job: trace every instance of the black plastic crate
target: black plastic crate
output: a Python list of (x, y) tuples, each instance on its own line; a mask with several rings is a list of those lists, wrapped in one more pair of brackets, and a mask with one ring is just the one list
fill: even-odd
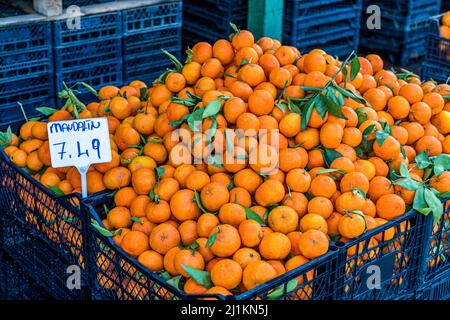
[[(81, 299), (86, 297), (86, 290), (70, 291), (66, 285), (67, 275), (66, 271), (68, 266), (77, 265), (81, 267), (81, 282), (85, 289), (89, 279), (88, 274), (89, 263), (87, 253), (87, 238), (85, 216), (81, 210), (79, 197), (74, 194), (57, 198), (52, 192), (12, 163), (1, 148), (0, 153), (0, 200), (4, 214), (1, 215), (2, 225), (3, 248), (41, 285), (46, 288), (47, 292), (56, 298), (66, 299)], [(16, 129), (20, 123), (16, 122), (12, 127)], [(3, 126), (0, 130), (7, 130)]]
[(432, 283), (418, 290), (416, 294), (416, 300), (450, 300), (450, 272), (446, 272), (440, 276), (435, 279)]
[[(422, 243), (425, 238), (427, 221), (426, 217), (416, 212), (412, 211), (373, 230), (369, 231), (361, 236), (342, 245), (339, 276), (338, 295), (341, 300), (395, 300), (412, 298), (414, 291), (419, 283), (420, 262)], [(371, 275), (379, 276), (380, 283), (373, 282), (376, 278)]]
[[(205, 295), (187, 295), (182, 291), (170, 285), (158, 274), (147, 269), (135, 259), (129, 256), (109, 238), (102, 235), (95, 228), (91, 227), (90, 231), (94, 236), (90, 245), (92, 266), (93, 288), (93, 296), (102, 300), (190, 300), (205, 297)], [(239, 300), (266, 299), (268, 294), (277, 287), (282, 286), (284, 291), (278, 299), (283, 300), (328, 300), (335, 296), (335, 272), (338, 260), (338, 249), (332, 244), (328, 253), (255, 288), (237, 296), (226, 297), (219, 295), (213, 295), (219, 299), (235, 299)], [(101, 219), (97, 212), (104, 216), (103, 201), (94, 201), (85, 205), (92, 218), (101, 224)], [(299, 280), (296, 288), (287, 290), (287, 284), (297, 277)]]
[[(80, 275), (82, 275), (82, 270), (79, 265), (68, 261), (58, 255), (58, 253), (52, 249), (52, 245), (38, 237), (34, 236), (30, 232), (29, 223), (24, 224), (13, 216), (5, 215), (1, 217), (2, 221), (4, 237), (6, 241), (2, 244), (3, 248), (14, 260), (33, 282), (37, 283), (41, 287), (54, 299), (69, 300), (83, 300), (89, 298), (90, 292), (86, 281), (86, 277), (80, 276), (80, 289), (68, 289), (67, 282), (71, 272), (68, 268), (72, 265), (79, 269)], [(50, 224), (40, 226), (43, 232), (48, 235), (53, 243), (62, 242), (67, 240), (61, 239), (59, 234), (53, 228)]]

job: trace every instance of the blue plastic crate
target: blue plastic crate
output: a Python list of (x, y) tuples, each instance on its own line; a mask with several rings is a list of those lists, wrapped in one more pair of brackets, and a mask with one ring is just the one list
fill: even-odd
[(115, 62), (121, 61), (122, 57), (122, 42), (120, 38), (108, 38), (106, 39), (87, 43), (79, 42), (75, 45), (61, 47), (57, 47), (54, 49), (55, 61), (55, 70), (58, 72), (63, 72), (63, 70), (73, 68), (83, 68), (92, 65), (96, 65), (100, 63)]
[(47, 22), (40, 22), (38, 23), (30, 23), (0, 27), (0, 56), (5, 56), (10, 55), (13, 53), (24, 53), (29, 50), (46, 49), (50, 48), (52, 43), (51, 30), (51, 24)]
[(232, 22), (242, 29), (247, 28), (248, 1), (244, 0), (221, 1), (215, 0), (197, 1), (193, 0), (183, 1), (183, 47), (192, 46), (195, 42), (202, 41), (207, 41), (213, 43), (219, 39), (223, 38), (228, 39), (228, 37), (233, 31), (228, 23)]
[[(26, 100), (22, 100), (21, 104), (28, 118), (30, 118), (41, 115), (36, 110), (36, 108), (45, 106), (46, 107), (55, 108), (55, 102), (54, 97), (48, 98), (42, 97), (38, 98)], [(21, 111), (18, 103), (11, 103), (7, 104), (0, 105), (0, 125), (4, 125), (15, 121), (24, 119), (22, 111)]]
[(450, 300), (450, 272), (447, 272), (436, 278), (433, 282), (427, 286), (423, 287), (419, 289), (416, 295), (416, 300)]
[(52, 48), (50, 47), (45, 48), (15, 53), (5, 56), (0, 56), (0, 79), (16, 79), (20, 77), (29, 77), (38, 74), (53, 71), (53, 63)]
[(17, 263), (8, 255), (4, 253), (0, 253), (0, 300), (44, 300), (50, 298), (50, 297)]
[(390, 0), (386, 1), (380, 0), (376, 1), (368, 0), (364, 0), (364, 8), (363, 12), (365, 12), (365, 8), (366, 8), (370, 5), (375, 5), (379, 6), (382, 14), (382, 16), (397, 20), (402, 21), (406, 24), (413, 23), (420, 20), (426, 20), (430, 16), (438, 14), (441, 3), (441, 0)]
[(439, 31), (441, 20), (443, 15), (433, 17), (429, 19), (429, 28), (427, 36), (428, 40), (426, 45), (427, 55), (426, 59), (426, 63), (430, 65), (440, 65), (444, 66), (446, 70), (450, 69), (450, 39), (446, 39), (440, 36)]
[(173, 64), (167, 59), (163, 58), (159, 58), (154, 61), (150, 58), (144, 57), (139, 57), (128, 60), (124, 64), (124, 82), (128, 83), (135, 80), (140, 80), (147, 84), (148, 86), (165, 71), (169, 68), (173, 68)]
[[(135, 259), (128, 255), (109, 238), (103, 236), (94, 227), (90, 231), (94, 236), (90, 245), (93, 277), (96, 281), (93, 286), (93, 296), (99, 299), (114, 300), (175, 300), (183, 299), (191, 300), (206, 296), (204, 295), (187, 295), (181, 290), (170, 285), (158, 274), (147, 269)], [(284, 300), (328, 300), (334, 296), (335, 272), (337, 268), (338, 256), (337, 248), (332, 245), (328, 253), (251, 290), (236, 296), (226, 297), (219, 295), (214, 295), (219, 299), (235, 299), (239, 300), (264, 299), (276, 287), (283, 286), (284, 291), (279, 299)], [(100, 224), (105, 214), (102, 210), (104, 202), (99, 201), (86, 204), (92, 218)], [(294, 289), (286, 292), (288, 282), (299, 277), (299, 285)]]
[[(362, 0), (335, 0), (331, 6), (327, 2), (321, 1), (315, 1), (307, 2), (295, 0), (287, 0), (285, 3), (283, 21), (283, 42), (297, 47), (302, 51), (307, 51), (311, 49), (326, 46), (331, 48), (341, 55), (349, 53), (357, 48), (359, 36), (359, 29), (362, 4)], [(347, 48), (350, 41), (351, 50), (341, 49), (334, 50), (337, 46), (342, 48), (344, 44)], [(339, 44), (337, 43), (329, 44), (329, 42), (335, 42), (340, 39), (345, 39), (344, 43)], [(327, 51), (326, 48), (322, 48)]]
[(178, 28), (170, 28), (162, 29), (140, 33), (137, 33), (126, 36), (123, 40), (124, 51), (123, 55), (125, 60), (127, 60), (131, 57), (140, 56), (147, 56), (151, 52), (156, 50), (160, 52), (163, 49), (178, 47), (174, 52), (178, 56), (181, 48), (181, 28), (177, 27)]
[[(416, 212), (409, 212), (394, 220), (390, 221), (383, 225), (341, 245), (341, 260), (338, 278), (338, 297), (342, 300), (367, 300), (410, 299), (416, 288), (420, 263), (419, 259), (422, 246), (421, 240), (426, 226), (426, 217)], [(371, 284), (375, 285), (370, 277), (375, 273), (380, 276), (379, 287), (372, 287)], [(387, 235), (386, 230), (395, 230), (395, 233), (390, 240)], [(378, 242), (374, 237), (380, 237)]]
[(448, 66), (436, 64), (429, 64), (425, 62), (425, 63), (422, 64), (421, 74), (421, 78), (424, 82), (425, 81), (432, 79), (440, 83), (446, 83), (449, 81), (450, 75), (450, 67)]
[(42, 106), (54, 107), (55, 100), (53, 75), (49, 73), (43, 73), (27, 78), (0, 79), (0, 125), (4, 123), (19, 119), (23, 119), (23, 116), (19, 109), (17, 102), (20, 102), (23, 106), (26, 113), (29, 117), (37, 115), (35, 108)]
[[(425, 267), (423, 278), (423, 280), (426, 286), (434, 284), (437, 280), (436, 279), (443, 275), (445, 272), (449, 277), (450, 273), (450, 200), (443, 201), (444, 209), (444, 214), (436, 225), (432, 225), (430, 218), (429, 234), (426, 255), (426, 261), (424, 261)], [(450, 290), (450, 282), (446, 285), (449, 286), (446, 290)], [(448, 77), (450, 74), (447, 74)]]
[[(65, 69), (56, 75), (56, 89), (57, 93), (64, 89), (63, 82), (69, 87), (79, 82), (85, 82), (97, 90), (106, 85), (113, 85), (120, 86), (123, 84), (122, 63), (115, 61), (102, 64), (92, 65), (86, 66), (80, 69), (78, 68)], [(81, 87), (76, 89), (80, 91), (80, 92), (77, 96), (82, 102), (87, 103), (91, 102), (95, 100), (95, 96), (90, 93), (87, 89)], [(63, 105), (61, 101), (61, 106)]]
[(123, 12), (123, 26), (124, 34), (127, 35), (138, 32), (154, 31), (163, 28), (174, 28), (181, 27), (182, 19), (182, 4), (181, 0), (176, 2), (166, 3), (142, 7), (125, 10)]
[(80, 29), (70, 29), (66, 19), (60, 20), (55, 20), (53, 23), (53, 41), (55, 47), (74, 46), (74, 45), (87, 44), (91, 41), (96, 41), (105, 40), (113, 38), (116, 39), (121, 37), (122, 33), (122, 18), (121, 11), (117, 11), (113, 12), (109, 12), (95, 15), (81, 16), (80, 19)]

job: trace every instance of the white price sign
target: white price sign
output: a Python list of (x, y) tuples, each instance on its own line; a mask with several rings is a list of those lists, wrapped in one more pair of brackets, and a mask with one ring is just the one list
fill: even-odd
[(57, 168), (71, 166), (75, 166), (81, 174), (83, 198), (87, 196), (87, 191), (86, 174), (91, 164), (108, 162), (112, 159), (107, 118), (92, 118), (90, 119), (81, 119), (65, 121), (50, 122), (47, 124), (52, 167)]

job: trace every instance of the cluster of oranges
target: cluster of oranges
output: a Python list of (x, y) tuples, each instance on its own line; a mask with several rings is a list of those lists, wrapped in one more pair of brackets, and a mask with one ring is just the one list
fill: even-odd
[[(431, 187), (441, 193), (450, 192), (450, 172), (446, 171), (429, 179), (415, 163), (416, 156), (425, 153), (428, 158), (450, 152), (450, 85), (422, 82), (412, 74), (401, 80), (395, 72), (383, 69), (383, 60), (375, 54), (341, 61), (318, 49), (302, 54), (294, 47), (281, 45), (279, 41), (264, 36), (256, 42), (249, 31), (237, 30), (230, 40), (221, 39), (212, 44), (200, 42), (189, 49), (186, 63), (182, 64), (173, 58), (176, 68), (163, 73), (149, 88), (142, 82), (135, 81), (121, 88), (106, 86), (98, 91), (99, 102), (91, 102), (78, 113), (81, 118), (104, 117), (108, 119), (112, 152), (112, 162), (93, 165), (87, 175), (89, 194), (107, 189), (114, 190), (114, 204), (99, 227), (109, 231), (114, 242), (148, 269), (180, 280), (177, 285), (188, 294), (213, 293), (227, 295), (244, 292), (327, 253), (331, 240), (349, 241), (402, 215), (414, 201), (415, 191), (393, 180), (392, 173), (407, 168), (411, 179), (419, 183), (427, 178)], [(22, 126), (19, 138), (12, 133), (4, 149), (14, 163), (29, 170), (43, 184), (66, 193), (80, 192), (80, 177), (75, 168), (51, 168), (45, 122), (29, 121)], [(73, 117), (73, 105), (52, 113), (47, 121), (66, 120)], [(371, 239), (370, 246), (394, 238), (395, 231), (391, 229)], [(197, 161), (210, 149), (215, 150), (203, 161)]]
[(450, 11), (449, 11), (445, 13), (442, 18), (442, 25), (441, 25), (439, 30), (440, 34), (440, 36), (446, 39), (450, 39)]

